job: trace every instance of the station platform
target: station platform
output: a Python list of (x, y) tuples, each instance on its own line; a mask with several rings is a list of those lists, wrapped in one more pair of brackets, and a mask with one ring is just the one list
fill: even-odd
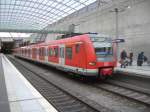
[(1, 54), (0, 55), (0, 112), (58, 112), (40, 93), (35, 89), (15, 67), (7, 58), (5, 55)]
[(121, 68), (119, 62), (118, 65), (115, 69), (115, 72), (123, 73), (131, 75), (137, 75), (137, 76), (150, 78), (150, 65), (146, 63), (142, 63), (144, 64), (141, 66), (137, 66), (135, 61), (134, 61), (132, 66), (128, 66), (125, 68)]

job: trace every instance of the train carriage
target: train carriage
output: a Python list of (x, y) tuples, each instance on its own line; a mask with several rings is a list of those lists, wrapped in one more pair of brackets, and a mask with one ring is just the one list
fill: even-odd
[[(47, 64), (49, 65), (68, 72), (73, 72), (81, 75), (88, 76), (92, 76), (99, 77), (107, 76), (105, 77), (112, 75), (113, 69), (116, 65), (117, 60), (116, 59), (116, 43), (113, 42), (112, 39), (102, 35), (92, 34), (82, 34), (84, 35), (79, 35), (67, 38), (52, 41), (44, 43), (26, 46), (19, 48), (15, 49), (14, 55), (24, 58)], [(22, 56), (20, 54), (22, 51)]]

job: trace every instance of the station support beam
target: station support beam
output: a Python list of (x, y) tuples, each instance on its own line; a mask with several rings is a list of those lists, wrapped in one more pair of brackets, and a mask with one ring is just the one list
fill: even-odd
[(0, 29), (0, 32), (8, 32), (21, 33), (44, 33), (42, 34), (47, 33), (45, 34), (49, 33), (47, 34), (52, 33), (57, 33), (62, 34), (71, 33), (68, 31), (64, 31), (54, 30), (56, 31), (52, 30), (44, 30), (30, 29)]

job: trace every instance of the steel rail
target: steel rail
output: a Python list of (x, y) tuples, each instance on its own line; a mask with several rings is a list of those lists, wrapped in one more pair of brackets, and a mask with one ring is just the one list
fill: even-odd
[[(94, 103), (95, 102), (89, 101), (87, 100), (89, 99), (81, 98), (83, 97), (79, 95), (75, 95), (70, 92), (63, 89), (59, 87), (55, 84), (52, 82), (51, 82), (43, 77), (42, 78), (42, 74), (37, 73), (29, 68), (18, 61), (12, 58), (13, 57), (8, 57), (9, 59), (29, 81), (34, 85), (47, 100), (51, 103), (61, 112), (114, 112), (114, 110), (109, 110), (111, 109), (106, 108)], [(94, 104), (94, 108), (93, 106)]]

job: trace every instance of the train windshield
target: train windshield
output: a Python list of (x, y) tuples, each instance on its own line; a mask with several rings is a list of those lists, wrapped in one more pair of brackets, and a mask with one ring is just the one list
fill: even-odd
[(112, 61), (113, 57), (113, 51), (112, 46), (103, 46), (94, 48), (95, 49), (95, 53), (96, 55), (97, 61)]
[(93, 47), (94, 47), (97, 60), (98, 61), (111, 61), (113, 57), (113, 53), (112, 40), (111, 38), (105, 35), (99, 35), (91, 34), (93, 35), (90, 34), (89, 36), (93, 45)]
[(105, 56), (112, 55), (112, 47), (103, 47), (99, 48), (95, 48), (95, 52), (97, 56), (101, 55), (99, 56)]

